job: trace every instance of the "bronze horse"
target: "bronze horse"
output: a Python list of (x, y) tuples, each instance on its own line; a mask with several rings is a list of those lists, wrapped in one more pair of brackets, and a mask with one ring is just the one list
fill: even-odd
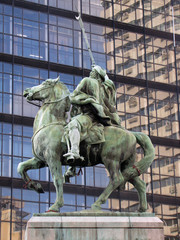
[[(42, 193), (43, 191), (41, 184), (31, 180), (26, 172), (31, 169), (38, 169), (48, 166), (50, 170), (56, 190), (56, 201), (49, 209), (49, 211), (58, 212), (64, 203), (63, 198), (63, 182), (62, 165), (70, 165), (62, 155), (67, 152), (67, 148), (65, 144), (61, 142), (64, 131), (64, 126), (66, 125), (67, 113), (70, 108), (69, 91), (67, 87), (58, 79), (48, 79), (41, 84), (25, 90), (23, 95), (30, 101), (36, 100), (43, 101), (43, 104), (35, 117), (33, 129), (32, 146), (34, 157), (18, 165), (18, 171), (26, 183), (27, 188)], [(137, 133), (128, 131), (124, 129), (110, 126), (112, 127), (105, 127), (105, 142), (100, 144), (101, 146), (96, 154), (93, 152), (93, 146), (91, 146), (90, 155), (91, 157), (88, 161), (86, 152), (81, 147), (81, 154), (85, 159), (85, 161), (76, 161), (71, 164), (71, 166), (87, 167), (99, 164), (104, 164), (109, 173), (110, 178), (109, 183), (103, 192), (92, 206), (93, 211), (101, 209), (101, 205), (107, 200), (110, 195), (117, 187), (124, 188), (126, 182), (129, 181), (137, 189), (140, 203), (139, 211), (144, 213), (147, 209), (146, 190), (146, 185), (144, 181), (139, 178), (139, 175), (146, 172), (148, 168), (151, 164), (154, 158), (154, 148), (148, 136), (143, 133)], [(139, 162), (135, 163), (136, 153), (136, 145), (137, 143), (144, 149), (144, 157)]]

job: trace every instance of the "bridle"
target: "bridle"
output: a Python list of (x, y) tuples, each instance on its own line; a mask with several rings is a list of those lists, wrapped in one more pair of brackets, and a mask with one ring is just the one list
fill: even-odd
[[(40, 156), (39, 157), (36, 153), (34, 149), (34, 145), (33, 143), (34, 139), (37, 134), (38, 133), (43, 129), (50, 126), (57, 125), (65, 125), (66, 123), (64, 119), (59, 119), (59, 121), (46, 124), (41, 127), (37, 130), (36, 130), (31, 139), (32, 141), (32, 148), (34, 156), (39, 159), (43, 161), (43, 160)], [(52, 101), (44, 102), (43, 105), (56, 103), (61, 101), (67, 98), (68, 96), (69, 98), (69, 94), (68, 94), (64, 96), (59, 99)], [(56, 85), (52, 86), (50, 86), (37, 91), (38, 92), (39, 92), (46, 89), (51, 88), (52, 88)], [(32, 104), (34, 103), (27, 101)], [(39, 105), (33, 104), (37, 106)]]
[[(65, 96), (59, 99), (52, 101), (45, 102), (43, 103), (44, 105), (47, 104), (55, 103), (59, 102), (64, 99), (68, 97), (70, 95), (65, 95)], [(54, 88), (55, 85), (53, 86), (46, 87), (35, 92), (37, 93), (43, 90), (49, 89), (50, 88)], [(27, 102), (38, 107), (41, 107), (41, 105), (36, 104), (28, 100), (27, 101)]]

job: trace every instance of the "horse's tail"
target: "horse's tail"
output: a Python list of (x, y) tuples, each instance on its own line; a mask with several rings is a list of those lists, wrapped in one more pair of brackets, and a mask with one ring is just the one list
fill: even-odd
[(144, 152), (144, 156), (139, 162), (135, 163), (133, 167), (139, 175), (146, 172), (147, 170), (150, 166), (154, 159), (155, 155), (155, 150), (153, 145), (150, 139), (146, 134), (139, 132), (132, 132), (132, 133), (136, 138), (137, 143), (142, 147)]

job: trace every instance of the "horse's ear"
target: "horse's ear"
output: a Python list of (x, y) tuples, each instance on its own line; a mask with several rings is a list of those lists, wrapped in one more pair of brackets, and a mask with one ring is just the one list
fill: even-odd
[(56, 80), (55, 78), (55, 83), (56, 83), (60, 80), (60, 76), (58, 76)]
[(51, 81), (54, 85), (60, 80), (60, 76), (59, 76), (55, 79), (51, 80)]

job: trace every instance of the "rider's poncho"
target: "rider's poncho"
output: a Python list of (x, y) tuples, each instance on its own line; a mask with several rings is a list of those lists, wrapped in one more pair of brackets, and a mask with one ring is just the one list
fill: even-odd
[(91, 111), (96, 118), (97, 118), (99, 122), (105, 125), (109, 126), (113, 124), (115, 125), (119, 125), (120, 124), (120, 120), (116, 112), (115, 106), (116, 102), (116, 95), (114, 83), (109, 79), (101, 83), (100, 81), (89, 77), (87, 77), (82, 80), (74, 91), (70, 96), (70, 100), (73, 105), (77, 105), (81, 107), (83, 112), (87, 111), (82, 109), (87, 108), (91, 105)]
[[(85, 140), (89, 144), (95, 144), (100, 143), (105, 141), (104, 132), (104, 126), (120, 125), (120, 120), (117, 113), (114, 107), (116, 100), (116, 95), (114, 83), (110, 80), (101, 81), (101, 79), (96, 79), (87, 77), (82, 80), (74, 91), (70, 96), (70, 100), (72, 105), (73, 105), (71, 113), (72, 119), (69, 124), (65, 128), (65, 135), (76, 126), (79, 129), (81, 141)], [(65, 142), (64, 137), (61, 141)]]

